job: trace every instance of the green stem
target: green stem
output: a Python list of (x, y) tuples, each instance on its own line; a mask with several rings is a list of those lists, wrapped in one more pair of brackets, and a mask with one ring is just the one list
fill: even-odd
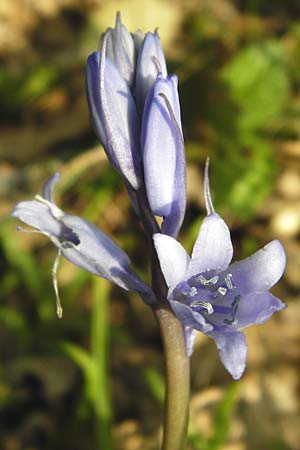
[(163, 342), (164, 352), (166, 383), (164, 416), (162, 446), (160, 450), (184, 450), (186, 445), (188, 420), (190, 382), (190, 375), (189, 371), (190, 363), (189, 359), (186, 353), (186, 347), (184, 331), (180, 321), (176, 317), (171, 309), (167, 300), (167, 287), (162, 273), (157, 255), (153, 245), (152, 237), (154, 233), (159, 233), (160, 229), (148, 203), (147, 196), (144, 187), (136, 192), (142, 222), (147, 235), (149, 236), (152, 253), (152, 288), (158, 300), (158, 304), (154, 309), (154, 313), (158, 321)]
[(104, 449), (108, 450), (112, 449), (111, 432), (112, 417), (111, 390), (109, 378), (108, 355), (109, 357), (109, 286), (108, 281), (95, 277), (93, 288), (92, 323), (91, 324), (91, 350), (94, 367), (94, 403), (96, 418), (96, 432), (99, 449)]
[(186, 353), (185, 339), (182, 326), (181, 324), (169, 307), (165, 306), (156, 309), (155, 314), (158, 320), (162, 337), (164, 349), (166, 380), (165, 407), (164, 414), (163, 437), (161, 450), (184, 450), (186, 442), (188, 420), (190, 376), (189, 371), (189, 359)]

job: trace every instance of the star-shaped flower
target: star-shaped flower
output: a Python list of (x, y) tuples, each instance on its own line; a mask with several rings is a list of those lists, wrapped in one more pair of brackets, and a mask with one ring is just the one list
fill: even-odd
[(228, 227), (221, 217), (214, 210), (210, 196), (207, 164), (205, 174), (205, 194), (206, 206), (208, 214), (201, 226), (191, 257), (186, 252), (180, 243), (173, 238), (163, 234), (155, 234), (153, 238), (158, 255), (162, 271), (169, 289), (168, 298), (172, 308), (184, 327), (186, 335), (187, 349), (189, 356), (192, 352), (195, 331), (201, 331), (214, 339), (220, 354), (222, 363), (234, 379), (239, 379), (245, 370), (247, 351), (245, 336), (240, 330), (250, 325), (263, 323), (270, 318), (273, 313), (287, 306), (267, 291), (281, 278), (284, 271), (286, 260), (284, 249), (279, 241), (274, 240), (248, 258), (230, 265), (233, 254), (233, 250)]

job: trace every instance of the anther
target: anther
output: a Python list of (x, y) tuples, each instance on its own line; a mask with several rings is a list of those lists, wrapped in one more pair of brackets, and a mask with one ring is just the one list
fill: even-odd
[(200, 300), (198, 300), (193, 302), (189, 305), (192, 307), (196, 307), (199, 306), (205, 309), (206, 309), (207, 313), (209, 314), (213, 314), (214, 310), (212, 305), (211, 304), (211, 303)]
[(191, 287), (190, 291), (188, 293), (189, 296), (194, 297), (196, 294), (197, 296), (198, 291), (196, 287)]
[(213, 277), (209, 279), (206, 279), (203, 275), (199, 275), (197, 278), (197, 282), (198, 280), (202, 285), (207, 286), (211, 286), (215, 285), (218, 281), (219, 277), (220, 276), (216, 275)]
[(219, 287), (218, 290), (219, 293), (223, 296), (225, 296), (227, 292), (227, 289), (223, 287)]
[(225, 281), (226, 285), (229, 290), (233, 290), (234, 286), (232, 282), (232, 273), (231, 275), (230, 273), (225, 276)]

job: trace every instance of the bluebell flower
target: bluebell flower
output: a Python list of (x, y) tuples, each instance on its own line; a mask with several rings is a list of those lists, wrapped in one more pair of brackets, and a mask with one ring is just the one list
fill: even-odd
[(18, 203), (12, 212), (12, 215), (49, 238), (58, 249), (52, 272), (57, 301), (57, 312), (60, 317), (62, 312), (58, 294), (56, 275), (59, 259), (61, 255), (77, 266), (95, 275), (109, 280), (128, 291), (137, 291), (146, 303), (152, 303), (154, 300), (152, 292), (129, 267), (130, 261), (128, 257), (111, 238), (90, 222), (77, 216), (66, 214), (56, 206), (53, 200), (53, 190), (60, 177), (58, 172), (45, 183), (42, 196), (38, 195), (32, 200)]
[(132, 90), (135, 78), (136, 50), (135, 39), (122, 23), (120, 13), (117, 11), (115, 28), (108, 28), (106, 32), (107, 38), (107, 56), (115, 65)]
[(163, 217), (162, 233), (176, 237), (180, 229), (184, 217), (186, 205), (186, 169), (184, 145), (181, 123), (180, 107), (177, 88), (178, 80), (176, 74), (165, 78), (159, 74), (152, 88), (148, 94), (143, 115), (142, 132), (142, 149), (145, 183), (150, 207), (155, 215)]
[(138, 111), (142, 115), (146, 98), (148, 93), (157, 79), (158, 73), (165, 79), (167, 76), (167, 70), (165, 57), (161, 46), (159, 37), (157, 32), (153, 33), (147, 32), (139, 49), (136, 70), (135, 93)]
[[(128, 83), (122, 75), (116, 64), (107, 57), (107, 47), (108, 43), (112, 38), (108, 31), (102, 38), (100, 50), (95, 52), (89, 56), (87, 63), (86, 76), (86, 87), (90, 116), (95, 133), (102, 144), (110, 161), (116, 170), (120, 172), (132, 188), (136, 190), (141, 186), (142, 178), (140, 140), (140, 122), (137, 114), (136, 105)], [(119, 66), (123, 64), (120, 62)]]
[(182, 323), (186, 333), (187, 350), (189, 355), (192, 351), (195, 332), (200, 331), (214, 339), (218, 349), (222, 363), (234, 379), (239, 379), (244, 371), (246, 363), (247, 347), (244, 334), (240, 330), (250, 325), (262, 323), (269, 319), (273, 313), (282, 309), (287, 306), (268, 291), (281, 277), (284, 271), (286, 260), (284, 249), (279, 241), (274, 240), (248, 258), (230, 265), (233, 254), (233, 250), (228, 227), (221, 217), (214, 211), (209, 191), (208, 176), (206, 167), (205, 180), (205, 195), (208, 214), (201, 226), (191, 257), (186, 252), (182, 246), (172, 237), (161, 234), (154, 234), (154, 242), (158, 255), (162, 271), (169, 289), (168, 299), (174, 312)]

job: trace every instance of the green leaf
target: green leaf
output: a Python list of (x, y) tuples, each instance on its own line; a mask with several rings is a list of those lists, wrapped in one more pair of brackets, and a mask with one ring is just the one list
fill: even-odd
[(241, 50), (226, 66), (221, 73), (221, 78), (229, 88), (231, 97), (237, 108), (237, 117), (240, 128), (247, 130), (266, 127), (270, 121), (278, 116), (287, 102), (290, 91), (290, 85), (284, 57), (284, 49), (280, 42), (272, 40), (249, 46)]

